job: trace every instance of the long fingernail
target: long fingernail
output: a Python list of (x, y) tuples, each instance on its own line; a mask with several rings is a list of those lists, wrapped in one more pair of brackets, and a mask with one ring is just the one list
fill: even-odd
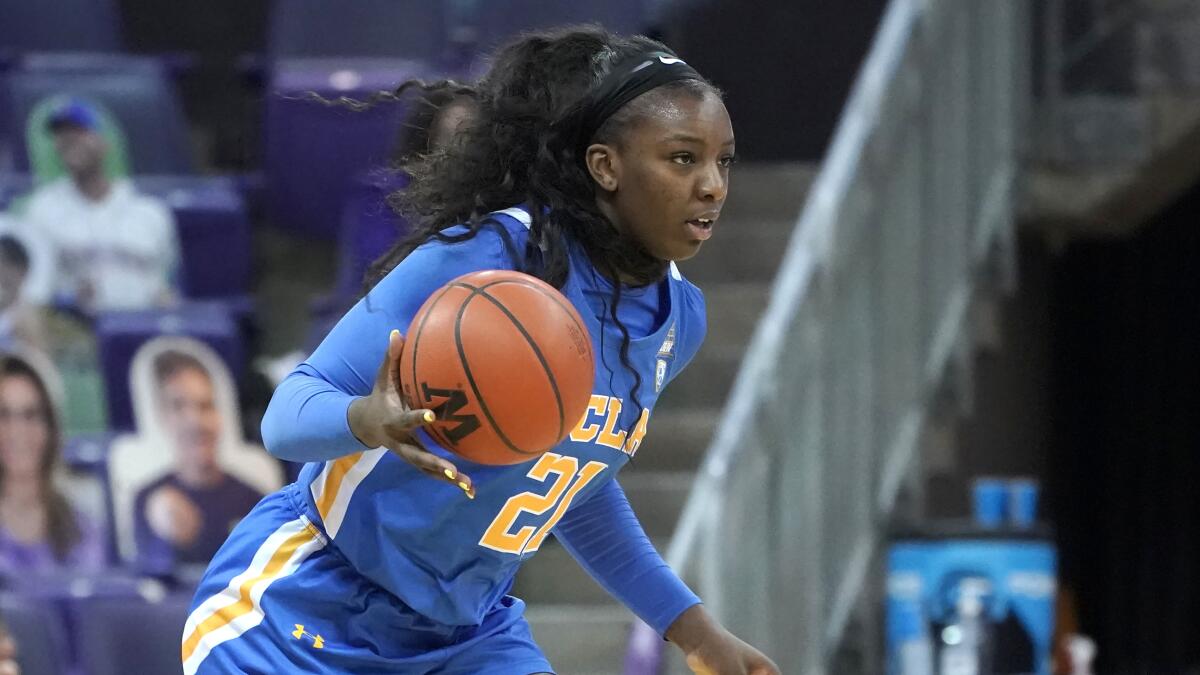
[(449, 480), (455, 480), (457, 475), (455, 471), (451, 469), (444, 469), (444, 473)]
[(436, 415), (430, 410), (426, 410), (423, 415), (423, 419), (426, 424), (433, 423), (436, 419)]
[(463, 481), (459, 481), (458, 486), (466, 492), (470, 493), (470, 490), (471, 486), (467, 483)]
[(398, 329), (393, 329), (390, 334), (389, 339), (393, 339), (399, 336), (400, 332)]

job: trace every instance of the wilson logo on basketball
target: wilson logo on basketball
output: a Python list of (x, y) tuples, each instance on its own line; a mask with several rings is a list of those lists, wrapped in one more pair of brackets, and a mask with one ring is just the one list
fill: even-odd
[[(476, 415), (470, 414), (460, 414), (459, 411), (469, 403), (466, 394), (462, 389), (444, 389), (432, 388), (422, 382), (422, 397), (425, 403), (437, 416), (438, 420), (442, 423), (441, 430), (453, 443), (457, 443), (470, 434), (480, 428), (480, 423)], [(433, 405), (435, 400), (442, 400), (441, 404)]]

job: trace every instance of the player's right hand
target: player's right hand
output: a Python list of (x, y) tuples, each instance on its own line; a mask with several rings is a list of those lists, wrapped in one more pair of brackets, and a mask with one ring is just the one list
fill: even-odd
[(435, 413), (428, 409), (410, 409), (401, 397), (398, 379), (399, 363), (405, 340), (397, 329), (390, 333), (387, 352), (380, 366), (372, 392), (368, 396), (357, 399), (351, 404), (347, 417), (352, 433), (368, 448), (384, 447), (431, 477), (456, 485), (473, 500), (475, 493), (470, 477), (459, 472), (452, 463), (424, 449), (411, 432), (416, 427), (433, 423), (436, 419)]

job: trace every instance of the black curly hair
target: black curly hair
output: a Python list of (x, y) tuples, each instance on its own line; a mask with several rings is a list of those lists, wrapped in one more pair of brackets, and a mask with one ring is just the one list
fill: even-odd
[[(515, 268), (539, 277), (558, 289), (565, 283), (569, 267), (566, 237), (579, 243), (599, 272), (614, 283), (607, 313), (622, 334), (621, 361), (634, 375), (633, 401), (638, 411), (641, 376), (629, 363), (630, 334), (618, 316), (622, 285), (643, 286), (663, 280), (670, 262), (655, 258), (636, 240), (622, 233), (597, 207), (596, 186), (584, 163), (581, 124), (578, 113), (586, 97), (620, 61), (643, 52), (674, 52), (660, 42), (641, 36), (618, 36), (592, 24), (526, 34), (498, 50), (486, 75), (474, 86), (448, 80), (430, 83), (414, 80), (362, 102), (343, 101), (343, 105), (371, 105), (379, 99), (397, 99), (414, 89), (444, 99), (468, 96), (475, 102), (469, 121), (450, 142), (428, 153), (413, 156), (401, 168), (412, 177), (408, 187), (389, 196), (389, 203), (412, 223), (411, 232), (371, 266), (364, 284), (369, 290), (419, 245), (431, 240), (453, 243), (471, 239), (486, 225), (489, 213), (519, 204), (527, 205), (533, 219), (526, 251), (509, 250)], [(625, 131), (653, 112), (665, 97), (687, 95), (699, 98), (722, 93), (703, 79), (685, 79), (667, 83), (632, 100), (606, 120), (587, 141), (619, 144)], [(448, 236), (443, 230), (465, 224), (466, 232)]]

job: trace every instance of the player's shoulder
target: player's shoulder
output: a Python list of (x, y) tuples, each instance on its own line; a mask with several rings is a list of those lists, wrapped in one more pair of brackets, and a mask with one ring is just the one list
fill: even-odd
[(703, 321), (706, 310), (706, 303), (703, 291), (685, 277), (675, 262), (669, 262), (668, 280), (675, 285), (682, 300), (682, 306), (685, 312), (696, 315)]
[(439, 237), (433, 237), (421, 244), (417, 250), (442, 250), (455, 256), (490, 261), (497, 268), (511, 268), (516, 260), (522, 258), (528, 239), (531, 220), (528, 211), (520, 206), (491, 212), (482, 217), (472, 236), (470, 226), (464, 223), (451, 226), (441, 231)]

